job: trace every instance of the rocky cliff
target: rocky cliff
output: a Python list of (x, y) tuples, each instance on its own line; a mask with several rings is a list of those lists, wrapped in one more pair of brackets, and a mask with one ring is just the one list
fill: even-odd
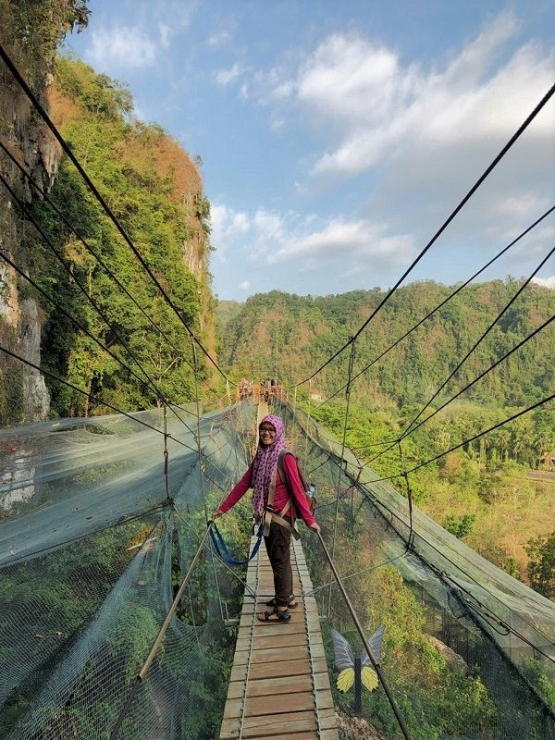
[[(0, 352), (0, 425), (46, 418), (49, 410), (49, 396), (42, 374), (30, 365), (40, 366), (41, 325), (40, 311), (35, 298), (25, 295), (14, 270), (0, 259), (0, 346), (29, 363), (25, 364), (5, 352)], [(42, 106), (48, 108), (48, 89), (51, 81), (57, 43), (74, 26), (82, 27), (86, 24), (87, 12), (84, 0), (43, 0), (30, 4), (0, 0), (0, 41), (3, 51), (13, 63)], [(60, 149), (3, 59), (0, 63), (0, 142), (47, 192), (52, 186), (60, 159)], [(0, 250), (27, 272), (32, 269), (18, 247), (22, 234), (27, 227), (17, 210), (6, 187), (2, 185), (0, 195)], [(37, 196), (19, 170), (2, 149), (0, 153), (0, 173), (8, 185), (27, 203)]]
[[(141, 245), (169, 291), (173, 290), (184, 319), (214, 358), (217, 349), (209, 264), (210, 205), (204, 195), (197, 161), (192, 160), (180, 145), (155, 124), (126, 123), (125, 116), (132, 111), (131, 97), (125, 89), (115, 91), (111, 81), (82, 64), (56, 58), (56, 45), (67, 31), (87, 25), (87, 0), (39, 0), (27, 8), (6, 0), (0, 0), (0, 16), (9, 20), (0, 30), (0, 43), (47, 113), (80, 158), (79, 140), (85, 140), (85, 153), (91, 128), (97, 130), (82, 87), (91, 84), (110, 112), (98, 121), (98, 131), (113, 125), (118, 131), (108, 145), (109, 133), (101, 144), (100, 160), (117, 162), (118, 173), (94, 170), (88, 158), (85, 167), (109, 203), (119, 196), (102, 176), (131, 177), (133, 193), (124, 204), (120, 197), (113, 210), (135, 240), (134, 225)], [(0, 257), (0, 346), (8, 352), (0, 350), (0, 426), (46, 418), (50, 414), (90, 413), (72, 400), (60, 400), (60, 384), (50, 378), (57, 375), (102, 398), (102, 387), (124, 385), (129, 379), (114, 373), (77, 341), (75, 326), (60, 323), (60, 314)], [(21, 270), (73, 314), (88, 310), (73, 302), (71, 283), (47, 265), (37, 232), (16, 203), (19, 199), (48, 219), (49, 211), (20, 170), (26, 171), (42, 191), (65, 203), (58, 184), (68, 177), (61, 148), (6, 64), (0, 59), (0, 173), (15, 194), (14, 198), (0, 184), (0, 248)], [(67, 259), (75, 279), (83, 272), (94, 289), (103, 292), (88, 255), (86, 271), (80, 259), (84, 250), (72, 234), (65, 244), (59, 233), (51, 236)], [(158, 350), (147, 347), (143, 359), (152, 375), (161, 377), (163, 364), (175, 370), (183, 358), (153, 357)], [(118, 395), (111, 389), (110, 403), (147, 407), (155, 399), (136, 390)], [(88, 206), (87, 196), (75, 180), (81, 196), (73, 198), (73, 212), (67, 216), (73, 223)], [(186, 401), (191, 392), (189, 378), (175, 377), (172, 388), (184, 389), (179, 402)], [(185, 266), (194, 280), (163, 265), (165, 259)], [(114, 259), (114, 244), (107, 237), (97, 249), (106, 250), (105, 259)], [(79, 229), (88, 234), (104, 227), (81, 218)], [(110, 346), (114, 337), (97, 326), (99, 340)], [(148, 230), (149, 209), (160, 226), (158, 234)], [(45, 380), (38, 367), (47, 367), (55, 375)], [(154, 300), (154, 294), (145, 286), (142, 301)], [(106, 313), (117, 317), (119, 310), (101, 303)], [(72, 374), (72, 362), (87, 369)], [(89, 318), (84, 322), (92, 328), (96, 319)], [(139, 330), (136, 323), (130, 331)]]

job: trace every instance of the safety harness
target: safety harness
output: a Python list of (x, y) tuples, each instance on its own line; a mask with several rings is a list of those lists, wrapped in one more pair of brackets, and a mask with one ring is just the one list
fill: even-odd
[[(270, 526), (273, 521), (289, 530), (291, 534), (296, 540), (300, 539), (300, 534), (294, 526), (285, 517), (286, 513), (291, 510), (293, 506), (291, 494), (289, 493), (288, 501), (279, 513), (274, 512), (273, 503), (277, 481), (278, 471), (283, 467), (282, 460), (286, 453), (293, 454), (286, 450), (282, 450), (279, 455), (277, 469), (273, 476), (269, 487), (268, 500), (264, 512), (264, 536), (269, 536)], [(289, 492), (289, 486), (284, 470), (283, 480)]]

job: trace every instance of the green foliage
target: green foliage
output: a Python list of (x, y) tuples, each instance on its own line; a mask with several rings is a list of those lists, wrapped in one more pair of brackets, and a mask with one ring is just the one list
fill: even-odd
[(545, 699), (549, 706), (555, 707), (555, 665), (551, 662), (545, 659), (541, 660), (537, 658), (530, 658), (521, 665), (521, 669), (533, 685), (537, 687), (540, 693)]
[[(470, 285), (389, 352), (390, 346), (452, 292), (452, 288), (429, 282), (407, 285), (396, 292), (357, 339), (355, 350), (355, 379), (351, 388), (351, 399), (356, 403), (403, 407), (426, 402), (513, 296), (520, 285), (511, 282), (492, 281), (488, 283)], [(238, 315), (228, 321), (223, 342), (223, 364), (249, 372), (252, 378), (273, 373), (275, 367), (281, 381), (292, 385), (307, 377), (355, 334), (386, 294), (378, 289), (324, 297), (301, 297), (274, 291), (253, 296), (246, 301)], [(554, 371), (549, 360), (555, 351), (555, 335), (546, 329), (472, 387), (464, 396), (465, 401), (487, 408), (520, 407), (538, 401), (553, 385)], [(552, 316), (555, 310), (555, 292), (534, 285), (528, 287), (468, 359), (435, 401), (438, 405), (509, 351), (533, 329)], [(312, 380), (312, 390), (331, 395), (344, 387), (347, 380), (348, 352), (344, 352)]]
[(530, 540), (526, 549), (530, 559), (528, 566), (528, 573), (532, 587), (548, 598), (555, 598), (555, 530), (547, 536), (534, 538)]
[[(2, 353), (0, 368), (0, 427), (8, 427), (22, 422), (24, 417), (23, 374), (23, 366), (17, 361), (7, 356)], [(5, 326), (0, 317), (0, 340), (5, 337), (6, 341), (1, 342), (3, 346), (12, 347), (13, 333), (9, 327)]]
[[(354, 609), (360, 616), (370, 605), (368, 633), (380, 623), (385, 623), (383, 666), (387, 666), (386, 674), (389, 686), (412, 737), (422, 740), (433, 738), (472, 736), (487, 737), (495, 725), (496, 713), (495, 707), (482, 680), (450, 665), (425, 634), (425, 615), (421, 605), (413, 592), (405, 586), (399, 572), (389, 566), (376, 571), (364, 581), (358, 581), (352, 595)], [(370, 693), (363, 691), (363, 716), (372, 718), (372, 722), (385, 737), (399, 737), (399, 728), (384, 691)], [(332, 680), (335, 705), (348, 712), (353, 700), (351, 695), (340, 694)], [(360, 648), (355, 632), (346, 634), (356, 655)], [(333, 652), (328, 642), (327, 651), (328, 660), (333, 664)], [(341, 556), (336, 564), (340, 570), (345, 567)], [(379, 599), (373, 598), (373, 594), (379, 594)]]
[(459, 518), (455, 513), (450, 513), (444, 520), (442, 525), (444, 529), (459, 538), (463, 538), (471, 532), (476, 518), (476, 514), (466, 514)]
[[(183, 204), (176, 202), (175, 171), (161, 168), (157, 159), (166, 139), (161, 127), (126, 120), (133, 104), (128, 90), (82, 63), (62, 58), (58, 66), (57, 84), (62, 95), (60, 106), (67, 109), (61, 131), (146, 263), (177, 310), (177, 315), (157, 289), (131, 248), (117, 232), (68, 160), (64, 159), (51, 195), (76, 233), (43, 201), (33, 203), (33, 213), (47, 236), (47, 241), (29, 229), (22, 251), (28, 265), (42, 287), (60, 307), (42, 299), (42, 306), (47, 318), (43, 336), (43, 362), (46, 368), (84, 391), (79, 393), (55, 381), (49, 380), (53, 413), (60, 416), (105, 413), (105, 407), (86, 397), (87, 393), (118, 408), (136, 410), (161, 404), (163, 399), (173, 403), (185, 403), (195, 398), (192, 344), (186, 327), (200, 336), (200, 283), (184, 264), (183, 251), (189, 237), (187, 218), (204, 223), (209, 215), (209, 206), (202, 193), (193, 195), (190, 213), (183, 213)], [(133, 299), (119, 287), (100, 263), (107, 265)], [(83, 328), (99, 341), (94, 341)]]

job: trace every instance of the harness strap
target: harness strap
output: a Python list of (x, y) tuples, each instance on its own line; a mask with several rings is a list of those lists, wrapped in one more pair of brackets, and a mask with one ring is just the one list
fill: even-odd
[(219, 558), (231, 566), (241, 566), (247, 564), (250, 560), (254, 558), (257, 553), (260, 546), (263, 532), (262, 524), (259, 528), (257, 534), (257, 538), (252, 551), (248, 558), (244, 560), (236, 560), (231, 554), (223, 537), (214, 523), (210, 532), (210, 537)]
[(264, 517), (264, 536), (269, 536), (271, 522), (273, 521), (289, 530), (296, 540), (300, 539), (300, 534), (284, 516), (292, 506), (292, 501), (290, 495), (286, 504), (279, 514), (273, 512), (273, 504), (277, 479), (277, 470), (272, 479), (269, 487), (268, 502), (265, 508)]

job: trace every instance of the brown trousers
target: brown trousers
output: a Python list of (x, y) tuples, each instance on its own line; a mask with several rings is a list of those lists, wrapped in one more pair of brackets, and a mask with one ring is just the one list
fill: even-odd
[(273, 521), (270, 527), (269, 535), (264, 538), (268, 556), (273, 572), (276, 604), (280, 606), (287, 606), (293, 591), (293, 584), (290, 553), (291, 532), (284, 527)]

